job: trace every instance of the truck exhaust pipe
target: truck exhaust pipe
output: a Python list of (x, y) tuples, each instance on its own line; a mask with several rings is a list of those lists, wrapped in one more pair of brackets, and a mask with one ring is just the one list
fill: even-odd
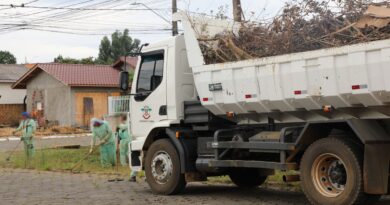
[(283, 177), (283, 181), (286, 183), (293, 182), (299, 182), (300, 180), (300, 175), (284, 175)]

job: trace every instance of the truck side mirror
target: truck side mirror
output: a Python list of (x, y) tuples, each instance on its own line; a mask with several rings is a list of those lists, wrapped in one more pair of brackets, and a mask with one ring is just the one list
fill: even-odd
[(123, 91), (127, 91), (129, 88), (129, 72), (125, 71), (121, 71), (123, 72), (120, 72), (120, 89)]

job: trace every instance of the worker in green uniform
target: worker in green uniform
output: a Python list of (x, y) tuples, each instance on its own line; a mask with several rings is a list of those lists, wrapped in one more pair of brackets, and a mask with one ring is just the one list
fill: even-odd
[[(129, 131), (127, 121), (127, 116), (125, 115), (121, 117), (121, 122), (118, 126), (118, 135), (120, 139), (120, 159), (122, 166), (126, 166), (128, 164), (129, 160), (128, 161), (129, 153), (129, 143), (130, 145), (132, 139), (130, 134)], [(129, 181), (136, 182), (136, 177), (138, 173), (138, 171), (136, 171), (133, 169), (132, 168)], [(132, 153), (132, 159), (134, 154), (134, 156), (139, 156)], [(132, 165), (134, 165), (133, 159), (132, 161)], [(139, 161), (140, 160), (136, 159), (134, 160), (138, 160)]]
[(33, 156), (35, 152), (34, 147), (34, 143), (33, 139), (36, 128), (36, 124), (34, 120), (30, 118), (30, 116), (28, 112), (23, 112), (22, 115), (22, 122), (21, 120), (19, 127), (12, 133), (14, 134), (21, 131), (22, 133), (21, 141), (23, 141), (24, 145), (24, 149), (26, 158), (28, 163)]
[(120, 140), (120, 162), (122, 166), (124, 166), (128, 165), (129, 144), (131, 140), (131, 139), (128, 128), (127, 121), (127, 115), (126, 117), (125, 115), (121, 117), (121, 122), (118, 126), (118, 136)]
[[(93, 119), (92, 122), (93, 126), (92, 133), (93, 133), (91, 145), (90, 154), (93, 150), (94, 146), (99, 146), (100, 148), (100, 155), (101, 163), (102, 167), (110, 167), (115, 166), (116, 162), (116, 151), (114, 135), (111, 128), (110, 127), (106, 121), (101, 120), (97, 119)], [(98, 145), (97, 143), (98, 139), (100, 143)]]

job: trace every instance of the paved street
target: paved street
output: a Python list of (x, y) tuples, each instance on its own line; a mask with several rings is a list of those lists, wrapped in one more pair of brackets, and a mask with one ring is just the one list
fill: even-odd
[[(0, 205), (14, 205), (25, 204), (31, 205), (74, 204), (78, 205), (97, 204), (132, 204), (136, 205), (141, 204), (182, 204), (186, 205), (199, 204), (205, 205), (210, 204), (216, 205), (245, 204), (276, 205), (303, 205), (308, 204), (303, 194), (299, 192), (278, 191), (274, 190), (261, 188), (254, 190), (241, 190), (231, 185), (207, 185), (203, 183), (193, 183), (189, 185), (185, 193), (179, 196), (161, 196), (153, 194), (147, 185), (143, 180), (138, 183), (131, 183), (126, 181), (120, 182), (107, 182), (113, 176), (88, 174), (76, 174), (56, 172), (43, 172), (28, 170), (22, 170), (0, 169)], [(90, 137), (37, 140), (37, 147), (53, 147), (59, 145), (72, 145), (76, 144), (85, 145), (89, 144)], [(19, 141), (10, 141), (6, 142), (0, 142), (0, 152), (8, 151), (16, 145)], [(384, 197), (378, 205), (386, 205), (390, 204), (390, 197)]]
[[(53, 172), (42, 172), (26, 170), (9, 170), (0, 170), (0, 204), (5, 205), (15, 205), (24, 204), (33, 205), (78, 204), (82, 205), (93, 204), (148, 204), (182, 204), (186, 205), (193, 204), (200, 204), (204, 205), (211, 204), (215, 205), (246, 204), (275, 205), (295, 205), (308, 204), (302, 193), (294, 192), (277, 191), (268, 189), (242, 190), (230, 185), (207, 185), (200, 183), (194, 183), (189, 185), (185, 193), (179, 196), (164, 196), (154, 195), (150, 190), (145, 182), (131, 183), (126, 181), (120, 182), (107, 182), (112, 177), (103, 175), (83, 174), (76, 174)], [(390, 198), (383, 198), (379, 205), (390, 204)]]
[(305, 204), (306, 200), (301, 193), (280, 192), (260, 189), (253, 191), (247, 191), (239, 190), (232, 186), (222, 185), (209, 186), (198, 183), (190, 186), (184, 195), (178, 196), (161, 196), (155, 195), (150, 191), (145, 182), (135, 183), (125, 182), (108, 182), (109, 176), (81, 174), (74, 174), (50, 172), (41, 172), (21, 170), (1, 170), (0, 179), (0, 200), (3, 205), (14, 204), (27, 204), (31, 205), (35, 204), (39, 205), (48, 204), (135, 204), (221, 204), (225, 205), (241, 203), (239, 204), (277, 204), (281, 205), (294, 204)]

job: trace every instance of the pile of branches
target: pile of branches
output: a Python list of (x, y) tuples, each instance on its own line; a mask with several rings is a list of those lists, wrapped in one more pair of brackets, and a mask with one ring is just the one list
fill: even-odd
[[(390, 38), (390, 13), (386, 16), (390, 4), (388, 1), (377, 3), (373, 0), (295, 0), (286, 4), (280, 14), (267, 23), (249, 22), (242, 23), (241, 27), (238, 32), (224, 32), (212, 37), (200, 41), (201, 48), (207, 64), (226, 62), (280, 55), (348, 45)], [(379, 14), (373, 13), (368, 13), (372, 6), (375, 13), (377, 8), (383, 9)]]

